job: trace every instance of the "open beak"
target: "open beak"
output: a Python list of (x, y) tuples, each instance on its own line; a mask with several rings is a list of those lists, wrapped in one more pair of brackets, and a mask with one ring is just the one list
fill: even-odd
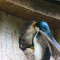
[(32, 24), (32, 27), (35, 28), (35, 24), (38, 23), (34, 21)]

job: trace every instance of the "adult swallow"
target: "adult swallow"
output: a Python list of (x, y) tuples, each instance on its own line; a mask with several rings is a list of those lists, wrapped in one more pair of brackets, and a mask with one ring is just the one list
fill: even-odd
[(51, 33), (51, 31), (48, 24), (46, 23), (48, 22), (43, 21), (39, 21), (36, 23), (35, 21), (35, 26), (37, 30), (37, 31), (41, 30), (48, 35), (54, 44), (57, 48), (60, 48), (60, 46), (56, 40), (54, 38)]
[[(60, 56), (60, 49), (59, 51), (60, 47), (60, 46), (57, 42), (53, 37), (50, 30), (49, 25), (44, 21), (39, 21), (32, 24), (32, 25), (36, 30), (36, 32), (34, 36), (33, 41), (35, 52), (34, 50), (35, 60), (52, 60), (50, 59), (51, 57), (52, 56)], [(56, 60), (56, 58), (56, 57), (52, 59), (55, 59)]]

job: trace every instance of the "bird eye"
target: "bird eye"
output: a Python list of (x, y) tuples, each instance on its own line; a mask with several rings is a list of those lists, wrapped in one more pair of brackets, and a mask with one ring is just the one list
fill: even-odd
[(46, 29), (48, 28), (44, 27), (45, 30), (48, 30)]
[(48, 29), (46, 27), (42, 27), (42, 30), (45, 31)]

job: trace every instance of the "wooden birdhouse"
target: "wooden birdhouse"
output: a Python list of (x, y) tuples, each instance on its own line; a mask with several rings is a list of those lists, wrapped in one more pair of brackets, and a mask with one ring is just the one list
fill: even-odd
[(40, 20), (44, 20), (48, 22), (51, 28), (53, 35), (57, 40), (59, 43), (60, 41), (60, 33), (59, 35), (60, 31), (60, 5), (55, 4), (50, 2), (46, 0), (0, 0), (0, 60), (27, 60), (26, 57), (22, 51), (19, 47), (19, 38), (21, 35), (21, 33), (25, 32), (25, 30), (26, 26), (30, 24), (32, 21), (37, 20), (35, 21)]

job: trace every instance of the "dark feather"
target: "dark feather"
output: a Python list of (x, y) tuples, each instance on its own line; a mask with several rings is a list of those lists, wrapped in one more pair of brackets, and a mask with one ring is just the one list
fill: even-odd
[[(60, 56), (60, 48), (57, 48), (52, 41), (44, 32), (40, 30), (40, 32), (42, 36), (45, 40), (46, 42), (47, 40), (49, 44), (49, 48), (51, 51), (53, 56)], [(47, 42), (46, 45), (48, 45)]]

